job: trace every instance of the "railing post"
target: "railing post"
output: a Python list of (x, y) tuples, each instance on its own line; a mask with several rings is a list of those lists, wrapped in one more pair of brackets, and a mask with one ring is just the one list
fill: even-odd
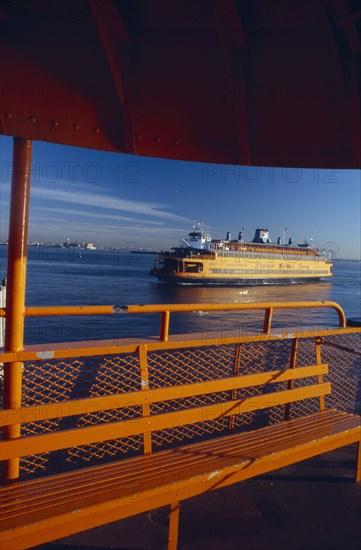
[[(22, 351), (24, 347), (24, 323), (25, 301), (26, 270), (28, 230), (30, 184), (32, 149), (32, 141), (28, 139), (15, 138), (13, 146), (13, 168), (11, 194), (8, 245), (6, 308), (5, 351), (10, 352)], [(18, 409), (21, 405), (22, 381), (22, 362), (13, 362), (4, 365), (4, 408), (11, 409)], [(19, 475), (19, 458), (8, 460), (4, 474), (7, 480), (16, 479)], [(20, 425), (14, 425), (6, 428), (4, 432), (5, 438), (12, 439), (20, 436)]]
[(266, 334), (270, 334), (271, 324), (273, 309), (274, 308), (270, 307), (265, 309), (265, 313), (263, 329), (263, 333)]
[(346, 319), (345, 314), (342, 308), (337, 304), (334, 304), (338, 307), (334, 307), (337, 313), (339, 322), (339, 326), (343, 328), (346, 327)]
[[(317, 336), (316, 336), (315, 340), (316, 350), (316, 363), (317, 365), (322, 364), (321, 348), (322, 342), (322, 338)], [(325, 396), (321, 396), (319, 397), (320, 409), (321, 411), (325, 409)], [(323, 383), (323, 375), (321, 374), (316, 378), (318, 378), (318, 382), (319, 384)]]
[[(241, 360), (241, 345), (239, 342), (237, 345), (234, 363), (233, 368), (233, 376), (238, 376)], [(236, 416), (232, 415), (229, 418), (229, 424), (228, 426), (231, 431), (234, 428), (235, 422), (235, 417)], [(232, 400), (236, 400), (238, 390), (233, 388), (232, 393)]]
[(168, 341), (169, 333), (169, 331), (170, 311), (165, 311), (161, 312), (160, 335), (160, 340), (164, 341)]
[[(149, 389), (149, 375), (148, 371), (147, 350), (147, 345), (139, 345), (139, 361), (140, 365), (141, 385), (141, 390), (143, 391)], [(143, 438), (143, 444), (144, 454), (146, 455), (150, 454), (152, 450), (151, 433), (144, 433)], [(143, 417), (149, 417), (151, 412), (149, 403), (142, 404), (142, 413)]]
[[(299, 342), (298, 338), (296, 338), (292, 340), (292, 342), (290, 358), (289, 368), (292, 369), (296, 367), (297, 355), (298, 342)], [(286, 402), (285, 406), (284, 415), (284, 420), (288, 420), (290, 416), (290, 410), (291, 404)], [(290, 390), (293, 388), (293, 380), (289, 380), (287, 384), (287, 389)]]

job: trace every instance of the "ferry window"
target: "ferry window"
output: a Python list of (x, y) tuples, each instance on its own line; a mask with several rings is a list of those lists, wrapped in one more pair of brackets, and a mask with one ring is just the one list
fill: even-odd
[(203, 264), (199, 262), (195, 263), (185, 263), (185, 272), (192, 273), (199, 273), (203, 271)]

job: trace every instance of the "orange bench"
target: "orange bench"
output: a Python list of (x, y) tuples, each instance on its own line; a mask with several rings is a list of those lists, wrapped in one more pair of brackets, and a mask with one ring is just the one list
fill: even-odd
[[(184, 499), (241, 481), (353, 443), (359, 443), (356, 478), (360, 482), (360, 416), (325, 408), (325, 398), (331, 391), (331, 384), (322, 378), (328, 373), (328, 365), (317, 361), (314, 365), (270, 370), (253, 374), (243, 374), (186, 384), (165, 385), (154, 389), (149, 387), (147, 376), (147, 345), (140, 345), (139, 349), (142, 377), (141, 390), (81, 400), (56, 403), (56, 408), (43, 405), (2, 413), (2, 425), (11, 425), (27, 419), (27, 414), (42, 420), (61, 416), (80, 415), (91, 402), (98, 412), (116, 408), (136, 408), (141, 412), (137, 418), (81, 427), (69, 427), (53, 433), (43, 433), (0, 442), (1, 459), (5, 460), (118, 438), (142, 437), (144, 446), (143, 455), (26, 481), (13, 481), (2, 486), (1, 493), (1, 533), (0, 546), (2, 550), (26, 548), (166, 505), (170, 505), (168, 549), (177, 548), (179, 504)], [(210, 426), (208, 437), (195, 443), (182, 444), (163, 450), (152, 452), (152, 436), (178, 429), (179, 439), (187, 441), (184, 431)], [(317, 410), (291, 418), (293, 406), (311, 401), (317, 403)], [(227, 428), (227, 434), (219, 436), (217, 430), (220, 425)], [(211, 404), (204, 399), (210, 394), (214, 397)], [(258, 427), (266, 420), (269, 424)]]

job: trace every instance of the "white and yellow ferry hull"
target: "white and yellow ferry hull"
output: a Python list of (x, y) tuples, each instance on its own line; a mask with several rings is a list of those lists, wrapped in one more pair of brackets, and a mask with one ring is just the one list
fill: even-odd
[(251, 285), (304, 283), (318, 281), (332, 276), (332, 263), (321, 257), (312, 257), (293, 260), (287, 258), (282, 260), (266, 258), (245, 259), (230, 256), (216, 256), (210, 259), (201, 257), (185, 258), (164, 257), (161, 268), (152, 269), (152, 275), (156, 276), (161, 281), (183, 284), (220, 285)]

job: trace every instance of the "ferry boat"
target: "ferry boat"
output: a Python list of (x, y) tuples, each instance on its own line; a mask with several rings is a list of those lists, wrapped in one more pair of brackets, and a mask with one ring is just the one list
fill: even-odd
[(318, 251), (313, 245), (311, 241), (306, 241), (302, 244), (293, 244), (290, 238), (287, 244), (282, 244), (280, 237), (276, 243), (271, 242), (268, 229), (264, 228), (256, 228), (253, 240), (246, 243), (243, 238), (243, 231), (239, 231), (238, 240), (232, 240), (229, 231), (226, 238), (218, 240), (212, 239), (210, 234), (204, 231), (202, 222), (197, 222), (189, 234), (187, 239), (183, 239), (179, 247), (173, 247), (169, 252), (165, 252), (155, 257), (154, 268), (149, 272), (160, 281), (182, 284), (221, 285), (248, 285), (301, 283), (318, 281), (332, 276), (332, 261), (323, 253)]

